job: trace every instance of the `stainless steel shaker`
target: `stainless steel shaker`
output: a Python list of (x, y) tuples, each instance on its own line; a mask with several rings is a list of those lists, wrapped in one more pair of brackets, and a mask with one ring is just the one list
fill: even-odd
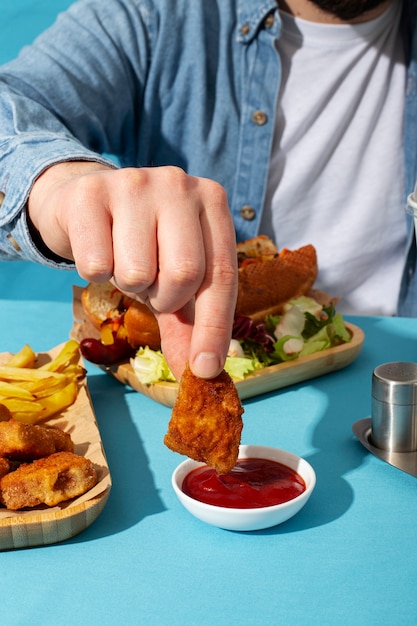
[(407, 362), (393, 362), (380, 365), (374, 369), (372, 380), (372, 444), (379, 449), (394, 452), (411, 452), (417, 450), (417, 363)]

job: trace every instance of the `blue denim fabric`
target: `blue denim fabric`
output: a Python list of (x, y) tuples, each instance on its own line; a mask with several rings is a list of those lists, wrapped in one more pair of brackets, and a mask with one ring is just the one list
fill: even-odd
[[(276, 0), (100, 0), (80, 0), (59, 17), (55, 25), (38, 38), (32, 46), (23, 50), (18, 59), (0, 68), (0, 191), (5, 195), (0, 210), (0, 258), (24, 258), (55, 266), (66, 265), (43, 255), (32, 240), (27, 223), (25, 206), (33, 181), (48, 166), (59, 161), (83, 159), (112, 163), (104, 154), (115, 155), (121, 166), (137, 166), (177, 164), (191, 174), (216, 179), (226, 188), (239, 241), (258, 234), (265, 193), (281, 68), (274, 42), (281, 32)], [(406, 195), (413, 191), (416, 175), (417, 123), (417, 36), (413, 20), (407, 17), (405, 24), (407, 41), (413, 42), (407, 91), (405, 146), (407, 181)], [(415, 254), (411, 254), (403, 281), (399, 313), (417, 315), (417, 289), (414, 285)], [(250, 207), (254, 218), (248, 221), (241, 214), (243, 207)], [(404, 4), (415, 16), (415, 0)], [(416, 250), (412, 243), (410, 221), (410, 251)], [(11, 244), (14, 239), (21, 251)]]

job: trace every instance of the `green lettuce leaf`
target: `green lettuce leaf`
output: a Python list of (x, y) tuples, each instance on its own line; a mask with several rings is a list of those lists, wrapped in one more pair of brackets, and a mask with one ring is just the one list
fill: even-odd
[(139, 381), (143, 384), (151, 384), (163, 381), (176, 382), (176, 380), (169, 368), (165, 358), (161, 351), (155, 351), (146, 346), (138, 350), (134, 358), (131, 362), (135, 373)]
[(255, 360), (250, 358), (240, 357), (227, 357), (224, 368), (227, 373), (235, 380), (243, 380), (247, 374), (251, 373), (257, 369), (257, 365)]

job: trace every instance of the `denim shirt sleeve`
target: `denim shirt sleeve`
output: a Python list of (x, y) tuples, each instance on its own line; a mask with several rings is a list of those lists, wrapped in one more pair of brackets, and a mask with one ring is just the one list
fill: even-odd
[[(140, 37), (143, 50), (138, 50), (138, 31), (145, 29), (133, 2), (119, 2), (116, 10), (113, 0), (102, 3), (93, 0), (73, 4), (68, 11), (60, 16), (52, 27), (38, 38), (32, 46), (23, 49), (18, 58), (0, 68), (0, 258), (26, 259), (54, 266), (68, 266), (68, 262), (50, 255), (39, 247), (32, 238), (27, 218), (26, 203), (35, 180), (44, 170), (55, 163), (73, 160), (91, 160), (115, 166), (114, 160), (101, 155), (118, 153), (122, 142), (127, 161), (134, 161), (132, 141), (129, 135), (135, 100), (140, 83), (137, 79), (142, 64), (136, 63), (136, 80), (132, 79), (132, 59), (135, 55), (147, 58), (146, 48), (147, 36)], [(123, 42), (112, 41), (110, 33), (123, 35)], [(96, 87), (100, 83), (100, 98), (97, 98)], [(119, 21), (115, 28), (114, 19)]]
[(0, 257), (26, 258), (55, 264), (61, 261), (45, 257), (30, 235), (24, 206), (36, 177), (51, 164), (61, 161), (84, 159), (100, 160), (104, 154), (116, 155), (120, 166), (177, 165), (192, 175), (210, 177), (226, 187), (238, 239), (256, 236), (261, 218), (272, 136), (275, 101), (279, 85), (279, 60), (274, 44), (278, 26), (276, 0), (144, 0), (79, 0), (60, 16), (53, 27), (40, 36), (31, 47), (23, 50), (17, 60), (0, 68), (0, 202)]

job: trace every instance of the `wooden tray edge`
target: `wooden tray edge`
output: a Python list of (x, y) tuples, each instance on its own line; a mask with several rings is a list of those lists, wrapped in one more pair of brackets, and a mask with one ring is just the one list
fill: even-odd
[[(346, 322), (346, 326), (352, 335), (351, 342), (303, 357), (296, 360), (271, 366), (252, 374), (243, 380), (236, 382), (236, 387), (242, 400), (257, 396), (336, 371), (349, 365), (357, 358), (362, 348), (365, 337), (364, 332), (356, 325)], [(174, 405), (178, 390), (178, 383), (163, 382), (152, 385), (144, 385), (139, 382), (129, 362), (117, 366), (103, 369), (123, 384), (128, 385), (138, 392), (163, 405), (170, 407)]]
[(78, 535), (92, 524), (102, 512), (107, 502), (111, 489), (110, 485), (104, 492), (86, 502), (55, 511), (49, 511), (45, 509), (36, 514), (19, 518), (22, 522), (18, 523), (19, 517), (15, 516), (0, 520), (0, 551), (54, 544)]
[[(79, 423), (78, 411), (88, 416), (89, 433), (93, 435), (90, 442), (96, 449), (91, 459), (102, 474), (97, 485), (91, 489), (92, 494), (89, 498), (89, 492), (82, 496), (82, 502), (76, 498), (72, 501), (68, 501), (50, 509), (46, 507), (32, 510), (27, 515), (22, 511), (6, 517), (0, 516), (0, 551), (19, 548), (32, 547), (60, 542), (78, 534), (84, 530), (95, 521), (102, 511), (108, 499), (112, 484), (112, 480), (95, 414), (87, 381), (81, 383), (80, 388), (76, 401), (60, 415), (53, 417), (45, 423), (56, 426), (60, 422), (67, 422), (70, 428)], [(39, 353), (38, 358), (41, 362), (43, 358), (54, 356), (64, 344), (52, 348), (50, 352)], [(2, 357), (7, 353), (1, 353)]]

